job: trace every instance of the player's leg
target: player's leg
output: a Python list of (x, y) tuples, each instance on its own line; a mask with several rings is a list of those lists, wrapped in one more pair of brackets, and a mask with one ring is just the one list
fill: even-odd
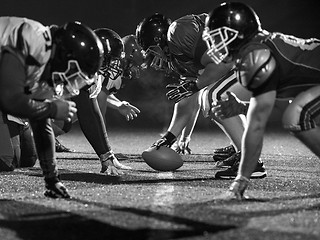
[(20, 138), (21, 152), (21, 156), (20, 167), (33, 167), (35, 164), (37, 160), (37, 156), (35, 144), (32, 134), (33, 134), (30, 126), (27, 122), (25, 126), (21, 126)]
[[(231, 179), (236, 177), (239, 164), (241, 157), (241, 145), (242, 137), (246, 123), (246, 119), (244, 115), (240, 115), (222, 120), (216, 118), (214, 114), (211, 114), (211, 109), (213, 101), (219, 100), (227, 96), (226, 92), (229, 91), (235, 94), (240, 100), (245, 101), (250, 101), (251, 93), (240, 85), (234, 75), (233, 75), (223, 81), (219, 84), (215, 84), (208, 86), (202, 97), (203, 102), (202, 107), (204, 110), (204, 116), (212, 117), (212, 118), (224, 132), (229, 139), (234, 148), (227, 147), (223, 148), (221, 152), (214, 151), (213, 159), (217, 161), (217, 166), (219, 167), (226, 168), (226, 170), (218, 171), (215, 176), (218, 178), (222, 178)], [(266, 172), (262, 162), (260, 159), (257, 166), (252, 175), (252, 178), (262, 178), (266, 176)], [(222, 151), (226, 149), (229, 151)]]
[(152, 147), (157, 146), (155, 147), (163, 146), (161, 145), (171, 147), (174, 142), (175, 142), (177, 138), (181, 133), (183, 129), (187, 126), (189, 122), (195, 120), (193, 119), (192, 119), (199, 110), (200, 106), (199, 104), (198, 97), (200, 93), (196, 93), (188, 98), (186, 98), (180, 101), (174, 105), (173, 113), (172, 116), (170, 124), (166, 132), (162, 137), (152, 144), (151, 148)]
[[(198, 114), (200, 107), (198, 100), (199, 93), (196, 93), (190, 97), (182, 100), (174, 105), (174, 109), (172, 117), (168, 130), (169, 131), (176, 136), (176, 137), (180, 135), (183, 129), (190, 123), (193, 125), (193, 123)], [(193, 129), (192, 125), (189, 130)]]
[(32, 128), (35, 143), (39, 160), (40, 165), (42, 170), (45, 181), (45, 188), (46, 186), (45, 196), (53, 198), (70, 198), (70, 197), (65, 186), (61, 183), (59, 174), (56, 162), (55, 153), (55, 138), (53, 130), (51, 124), (51, 119), (43, 119), (39, 120), (33, 120), (35, 121), (30, 120), (30, 124)]
[[(17, 165), (17, 160), (15, 150), (11, 140), (11, 134), (8, 125), (9, 121), (6, 114), (3, 114), (0, 110), (0, 163), (0, 171), (13, 171)], [(17, 128), (15, 132), (17, 132), (16, 133), (15, 137), (18, 142), (18, 129), (19, 125), (15, 124)]]
[(100, 91), (100, 92), (97, 97), (97, 99), (100, 109), (102, 115), (106, 123), (106, 118), (107, 106), (107, 102), (108, 94), (105, 92), (104, 91)]
[(284, 128), (288, 130), (296, 137), (302, 142), (315, 154), (320, 158), (320, 130), (319, 126), (320, 108), (320, 86), (317, 86), (310, 89), (301, 93), (292, 101), (284, 112), (282, 120)]
[(240, 115), (222, 120), (216, 117), (211, 111), (212, 106), (213, 102), (214, 102), (228, 96), (226, 93), (228, 91), (232, 92), (238, 96), (242, 101), (247, 101), (250, 99), (251, 93), (240, 85), (233, 74), (227, 78), (222, 81), (208, 86), (204, 91), (201, 98), (202, 102), (201, 106), (203, 114), (205, 118), (209, 118), (217, 124), (223, 131), (230, 140), (231, 145), (223, 148), (214, 150), (213, 157), (214, 161), (222, 161), (232, 156), (241, 150), (241, 142), (245, 124), (246, 120), (245, 116)]
[(62, 135), (69, 132), (71, 130), (72, 126), (73, 123), (77, 121), (77, 116), (75, 115), (71, 122), (59, 120), (52, 120), (52, 126), (55, 136), (55, 144), (56, 152), (74, 152), (76, 151), (65, 146), (58, 140), (58, 136)]
[(193, 132), (195, 125), (198, 119), (198, 117), (200, 110), (200, 99), (201, 93), (199, 93), (198, 96), (198, 101), (197, 105), (194, 101), (195, 105), (189, 110), (192, 110), (190, 117), (190, 119), (186, 126), (184, 127), (182, 131), (179, 140), (174, 144), (176, 145), (172, 147), (179, 153), (184, 154), (190, 154), (193, 152), (192, 151), (189, 146), (189, 144), (191, 140), (191, 136)]

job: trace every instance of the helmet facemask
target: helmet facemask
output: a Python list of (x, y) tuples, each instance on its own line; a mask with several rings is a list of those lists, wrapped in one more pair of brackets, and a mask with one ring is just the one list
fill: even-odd
[(165, 71), (167, 70), (168, 66), (168, 60), (164, 52), (161, 48), (161, 47), (153, 45), (148, 48), (145, 53), (146, 57), (150, 61), (148, 65), (156, 70)]
[(230, 53), (230, 47), (228, 47), (233, 41), (237, 39), (239, 32), (236, 30), (232, 29), (228, 27), (223, 27), (215, 29), (211, 31), (208, 27), (206, 27), (203, 32), (202, 38), (206, 43), (208, 50), (207, 54), (216, 64), (220, 63), (228, 57)]
[(82, 88), (87, 85), (91, 85), (93, 82), (93, 78), (89, 78), (88, 75), (83, 72), (82, 71), (77, 61), (75, 60), (69, 60), (68, 63), (68, 67), (66, 71), (64, 72), (58, 72), (56, 71), (52, 72), (52, 75), (53, 85), (55, 93), (55, 97), (59, 98), (66, 99), (70, 98), (79, 94), (81, 88)]
[(106, 59), (102, 66), (98, 72), (106, 78), (113, 80), (117, 79), (122, 73), (123, 71), (121, 61), (121, 59), (117, 58), (111, 58), (111, 60), (107, 61)]

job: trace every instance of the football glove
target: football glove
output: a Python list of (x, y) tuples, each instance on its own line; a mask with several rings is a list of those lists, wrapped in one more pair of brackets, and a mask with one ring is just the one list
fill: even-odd
[(171, 147), (174, 142), (176, 141), (176, 137), (170, 132), (168, 132), (165, 134), (159, 139), (151, 145), (151, 149), (152, 148), (156, 147), (154, 148), (158, 149), (162, 146)]
[(169, 84), (165, 87), (169, 90), (166, 95), (169, 100), (172, 100), (176, 102), (176, 103), (180, 101), (185, 98), (189, 97), (200, 90), (197, 86), (196, 83), (196, 81), (185, 81), (185, 82), (177, 84)]

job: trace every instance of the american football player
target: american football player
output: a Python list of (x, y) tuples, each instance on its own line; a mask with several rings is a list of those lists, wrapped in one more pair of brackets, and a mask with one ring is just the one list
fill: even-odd
[[(61, 182), (56, 163), (54, 137), (51, 125), (51, 119), (71, 121), (77, 110), (75, 102), (68, 100), (72, 97), (78, 95), (81, 89), (93, 83), (93, 77), (100, 68), (103, 58), (103, 45), (92, 29), (79, 22), (69, 22), (59, 27), (49, 28), (36, 21), (27, 18), (9, 17), (0, 17), (0, 109), (4, 119), (8, 119), (8, 114), (23, 119), (28, 119), (32, 129), (38, 157), (45, 181), (45, 196), (55, 198), (69, 198), (70, 196), (66, 188)], [(3, 141), (10, 141), (9, 137)], [(4, 148), (1, 144), (0, 149)]]
[[(188, 149), (191, 134), (197, 119), (201, 105), (205, 117), (209, 117), (211, 106), (211, 102), (222, 97), (227, 90), (236, 92), (245, 96), (247, 93), (242, 86), (236, 82), (234, 71), (234, 63), (224, 63), (217, 65), (206, 54), (207, 49), (205, 41), (202, 40), (202, 34), (207, 14), (191, 15), (187, 15), (178, 19), (173, 22), (163, 15), (157, 13), (143, 20), (137, 27), (136, 33), (138, 42), (146, 52), (148, 58), (152, 54), (150, 65), (158, 69), (167, 69), (180, 75), (180, 80), (179, 84), (169, 84), (167, 87), (171, 90), (167, 93), (168, 98), (176, 102), (171, 122), (167, 131), (164, 135), (152, 145), (158, 147), (162, 145), (170, 146), (175, 142), (177, 137), (182, 133), (179, 145), (180, 148)], [(244, 125), (243, 119), (239, 116), (237, 116), (223, 120), (217, 118), (213, 115), (211, 117), (223, 130), (230, 139), (237, 151), (239, 151), (241, 146), (241, 138), (243, 133)], [(240, 160), (240, 152), (234, 152), (231, 158), (222, 159), (221, 165), (224, 167), (231, 167), (236, 161)], [(196, 82), (201, 78), (208, 82), (216, 82), (200, 92)], [(264, 177), (266, 173), (261, 161), (252, 177)], [(227, 178), (235, 178), (233, 171), (232, 174), (218, 175), (216, 176)]]
[[(115, 154), (112, 150), (105, 125), (106, 121), (105, 117), (106, 115), (107, 106), (116, 109), (129, 120), (134, 119), (140, 113), (139, 109), (127, 102), (119, 100), (114, 94), (123, 86), (123, 68), (128, 74), (127, 79), (135, 74), (138, 74), (138, 67), (133, 64), (129, 61), (130, 56), (125, 57), (125, 49), (123, 41), (120, 37), (114, 30), (107, 28), (99, 28), (94, 31), (101, 41), (104, 48), (104, 60), (102, 66), (99, 71), (94, 77), (94, 84), (86, 91), (81, 91), (80, 95), (85, 97), (80, 103), (75, 100), (78, 107), (78, 119), (74, 117), (73, 122), (79, 120), (80, 126), (85, 135), (100, 158), (101, 166), (100, 172), (114, 175), (118, 175), (122, 174), (121, 169), (132, 169), (129, 167), (119, 162), (117, 156), (125, 158), (124, 154)], [(67, 122), (55, 121), (56, 134), (63, 134), (71, 130), (71, 124)], [(93, 117), (88, 113), (93, 112), (99, 117), (99, 124), (92, 124)], [(126, 67), (124, 64), (124, 59), (126, 59)], [(91, 104), (85, 103), (90, 100)], [(94, 106), (90, 111), (90, 106)], [(102, 132), (103, 136), (99, 136)]]
[[(137, 117), (140, 112), (138, 108), (125, 101), (119, 100), (115, 95), (125, 84), (124, 82), (133, 78), (139, 77), (139, 66), (132, 61), (138, 61), (139, 58), (135, 57), (133, 58), (132, 54), (138, 54), (138, 50), (137, 45), (131, 46), (135, 43), (135, 39), (131, 35), (126, 36), (122, 39), (115, 31), (107, 28), (95, 29), (95, 31), (106, 47), (105, 55), (107, 60), (104, 64), (106, 66), (100, 70), (100, 74), (98, 74), (98, 83), (100, 90), (98, 94), (94, 90), (90, 97), (97, 97), (103, 116), (106, 115), (107, 106), (118, 110), (121, 115), (125, 116), (128, 121)], [(106, 49), (109, 44), (110, 48)]]
[(263, 138), (267, 122), (274, 106), (276, 99), (292, 99), (283, 114), (282, 119), (283, 127), (305, 144), (314, 154), (320, 157), (320, 130), (317, 122), (320, 112), (320, 39), (303, 39), (277, 32), (273, 33), (262, 29), (258, 15), (251, 7), (243, 3), (235, 2), (227, 2), (220, 5), (211, 11), (207, 18), (203, 38), (208, 48), (207, 55), (217, 64), (232, 60), (236, 62), (236, 72), (239, 83), (244, 87), (252, 92), (247, 116), (248, 120), (243, 138), (242, 154), (237, 176), (226, 193), (226, 198), (233, 198), (242, 199), (249, 183), (250, 174), (254, 171), (261, 153), (263, 144)]

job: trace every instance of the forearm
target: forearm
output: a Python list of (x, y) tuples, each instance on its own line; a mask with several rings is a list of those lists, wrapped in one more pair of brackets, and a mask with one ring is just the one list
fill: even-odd
[(55, 116), (57, 110), (55, 105), (51, 103), (42, 101), (37, 101), (31, 98), (31, 96), (25, 93), (25, 80), (26, 78), (25, 71), (20, 61), (14, 56), (8, 53), (4, 53), (2, 57), (0, 68), (0, 105), (1, 109), (7, 113), (15, 116), (23, 118), (36, 119), (43, 119)]
[(1, 108), (7, 113), (17, 117), (37, 120), (41, 119), (52, 118), (56, 115), (57, 110), (56, 105), (50, 102), (38, 101), (31, 99), (29, 99), (26, 95), (22, 94), (18, 94), (19, 97), (15, 97), (14, 99), (9, 97), (5, 98), (5, 95), (1, 95), (6, 99), (1, 98), (3, 99), (0, 100), (1, 104)]
[(242, 150), (241, 150), (243, 161), (240, 162), (239, 170), (239, 174), (249, 179), (256, 166), (256, 165), (261, 154), (262, 147), (263, 141), (263, 137), (264, 131), (261, 129), (254, 130), (248, 129), (249, 130), (245, 130), (242, 141)]
[(121, 101), (116, 97), (112, 94), (108, 96), (107, 101), (107, 106), (113, 109), (119, 109), (117, 108), (121, 107), (122, 103), (122, 101)]

